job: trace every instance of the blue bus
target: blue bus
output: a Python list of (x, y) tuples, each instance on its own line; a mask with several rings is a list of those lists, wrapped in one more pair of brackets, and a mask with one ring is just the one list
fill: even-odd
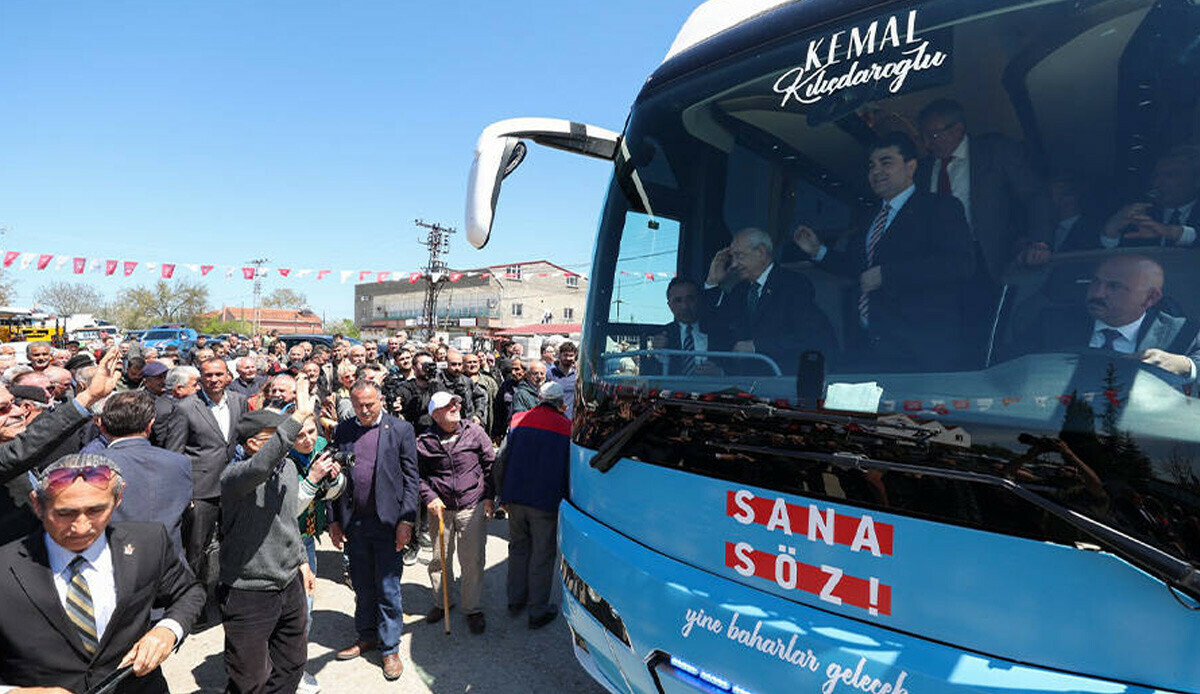
[(468, 197), (468, 234), (478, 247), (487, 241), (501, 186), (532, 142), (609, 161), (613, 171), (598, 230), (581, 350), (569, 495), (558, 515), (565, 609), (579, 662), (609, 691), (648, 693), (1200, 692), (1200, 239), (1200, 4), (1192, 0), (716, 0), (698, 7), (640, 93), (621, 132), (555, 119), (515, 119), (488, 126), (478, 142)]

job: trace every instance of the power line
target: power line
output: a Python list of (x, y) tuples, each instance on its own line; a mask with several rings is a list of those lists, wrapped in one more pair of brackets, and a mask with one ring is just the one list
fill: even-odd
[(428, 248), (428, 261), (424, 269), (427, 282), (424, 311), (426, 339), (432, 339), (436, 332), (437, 324), (437, 300), (445, 281), (448, 269), (443, 257), (449, 250), (449, 236), (456, 233), (455, 229), (441, 226), (437, 223), (430, 224), (419, 219), (414, 222), (417, 227), (425, 229), (427, 233), (424, 239), (417, 241)]

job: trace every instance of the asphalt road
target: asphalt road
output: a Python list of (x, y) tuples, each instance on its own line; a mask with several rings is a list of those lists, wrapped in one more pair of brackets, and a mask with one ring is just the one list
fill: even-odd
[[(341, 582), (341, 558), (327, 540), (318, 547), (318, 582), (308, 656), (308, 671), (316, 676), (324, 694), (388, 691), (400, 693), (559, 693), (604, 694), (604, 690), (582, 671), (572, 653), (568, 629), (562, 617), (540, 630), (528, 630), (524, 613), (514, 619), (507, 614), (505, 592), (507, 545), (507, 521), (490, 522), (483, 601), (488, 622), (484, 635), (470, 635), (464, 617), (452, 609), (451, 634), (445, 635), (443, 624), (427, 625), (422, 617), (435, 601), (425, 570), (433, 551), (423, 549), (418, 565), (406, 568), (403, 581), (405, 628), (400, 650), (406, 672), (394, 683), (383, 679), (378, 652), (352, 661), (336, 662), (333, 653), (353, 642), (353, 592)], [(163, 666), (172, 692), (222, 692), (226, 679), (222, 663), (223, 633), (219, 625), (192, 636)]]

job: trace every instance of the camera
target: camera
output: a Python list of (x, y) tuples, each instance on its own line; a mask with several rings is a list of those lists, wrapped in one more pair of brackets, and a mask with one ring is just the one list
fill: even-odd
[(355, 455), (353, 451), (337, 451), (332, 454), (332, 459), (340, 466), (343, 471), (349, 470), (353, 468), (355, 464)]
[(432, 362), (427, 362), (421, 365), (422, 375), (426, 380), (431, 380), (435, 378), (438, 372), (438, 367), (436, 363)]

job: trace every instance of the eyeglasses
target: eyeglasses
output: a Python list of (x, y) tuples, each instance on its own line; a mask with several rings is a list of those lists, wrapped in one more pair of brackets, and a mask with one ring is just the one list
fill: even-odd
[(942, 137), (951, 129), (955, 127), (959, 123), (955, 122), (946, 125), (942, 127), (927, 133), (923, 133), (923, 137), (932, 141), (936, 141)]
[(113, 468), (106, 466), (86, 466), (78, 468), (61, 468), (50, 471), (43, 478), (46, 491), (52, 494), (71, 484), (77, 479), (81, 478), (90, 485), (105, 490), (117, 473)]

